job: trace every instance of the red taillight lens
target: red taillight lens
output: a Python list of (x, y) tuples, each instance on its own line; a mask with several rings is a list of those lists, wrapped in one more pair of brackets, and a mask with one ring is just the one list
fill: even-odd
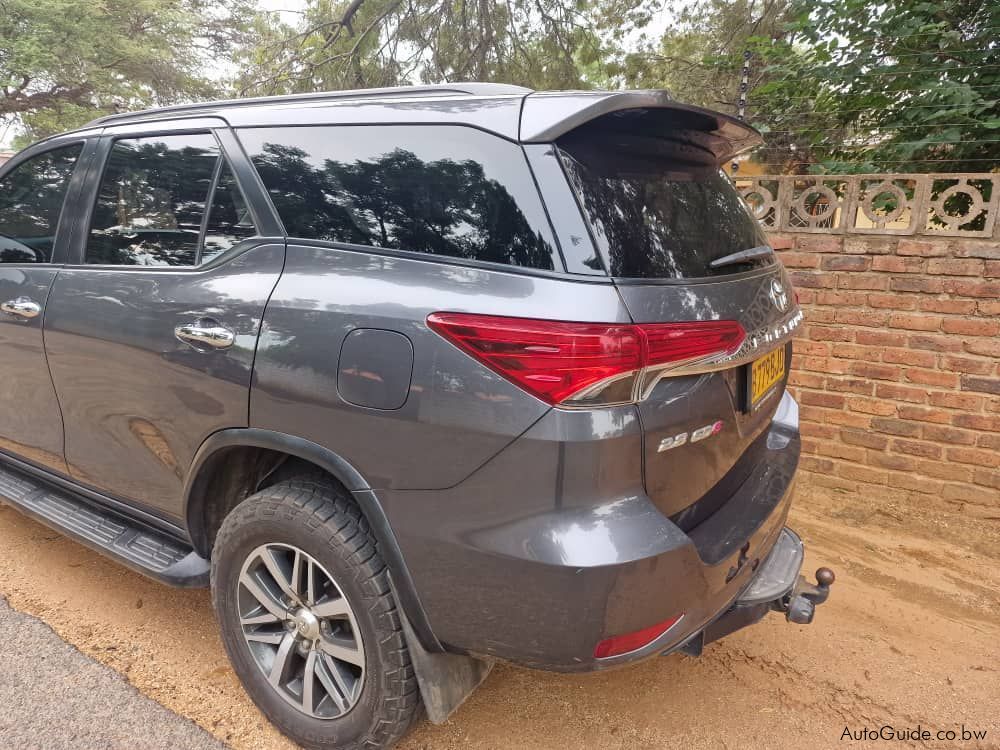
[[(627, 324), (579, 323), (461, 313), (433, 313), (426, 319), (429, 327), (499, 374), (548, 403), (555, 405), (573, 398), (579, 405), (631, 401), (631, 378), (645, 367), (699, 359), (716, 354), (725, 355), (737, 351), (745, 336), (742, 326), (734, 321), (718, 321), (635, 325)], [(607, 382), (615, 385), (597, 392)]]
[(628, 653), (640, 649), (660, 637), (682, 619), (683, 613), (670, 619), (641, 630), (626, 634), (613, 636), (599, 642), (594, 650), (594, 658), (606, 658)]
[(501, 375), (550, 404), (556, 404), (598, 382), (639, 369), (642, 364), (642, 339), (632, 325), (574, 323), (454, 313), (433, 313), (426, 321), (431, 328)]
[(714, 321), (652, 324), (641, 326), (647, 341), (647, 365), (659, 365), (697, 359), (716, 354), (732, 354), (739, 348), (745, 337), (745, 333), (738, 321)]

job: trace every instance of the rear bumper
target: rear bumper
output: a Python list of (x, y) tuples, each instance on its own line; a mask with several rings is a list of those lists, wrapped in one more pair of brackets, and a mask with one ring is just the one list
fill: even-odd
[[(680, 631), (668, 632), (639, 651), (624, 655), (616, 661), (609, 659), (600, 661), (610, 667), (618, 663), (628, 663), (644, 657), (681, 651), (694, 656), (700, 655), (705, 645), (758, 622), (771, 611), (784, 611), (799, 582), (804, 555), (804, 547), (799, 537), (787, 527), (781, 530), (773, 547), (748, 584), (736, 598), (690, 635), (679, 635)], [(683, 632), (692, 630), (690, 624)]]
[[(676, 649), (708, 630), (754, 581), (782, 533), (792, 497), (800, 447), (796, 403), (786, 394), (766, 434), (762, 460), (722, 508), (687, 533), (662, 514), (644, 493), (641, 476), (641, 430), (631, 406), (596, 412), (561, 412), (539, 422), (466, 481), (449, 490), (378, 492), (436, 638), (452, 650), (554, 671), (574, 672), (606, 669)], [(656, 641), (619, 657), (594, 658), (595, 644), (610, 636), (638, 631), (683, 613), (683, 617)]]
[(784, 528), (771, 551), (751, 582), (731, 605), (703, 628), (683, 643), (665, 652), (677, 650), (697, 656), (707, 644), (720, 639), (738, 630), (758, 622), (769, 612), (787, 610), (787, 604), (799, 580), (804, 556), (804, 548), (798, 536), (788, 528)]
[(731, 583), (742, 578), (738, 575), (703, 600), (689, 602), (690, 611), (685, 611), (682, 620), (656, 640), (644, 647), (617, 657), (594, 660), (591, 669), (600, 670), (634, 662), (652, 656), (682, 650), (692, 655), (699, 655), (703, 646), (759, 621), (770, 611), (780, 609), (799, 581), (804, 552), (803, 545), (797, 535), (784, 525), (794, 487), (792, 483), (775, 511), (743, 547), (746, 551), (724, 561), (727, 566), (727, 577), (732, 575), (741, 558), (745, 558), (742, 567), (750, 571), (750, 576), (735, 587)]
[(699, 656), (705, 645), (759, 621), (770, 611), (782, 612), (788, 621), (798, 624), (810, 624), (815, 614), (815, 608), (826, 601), (835, 578), (833, 571), (824, 567), (816, 571), (817, 583), (812, 585), (800, 573), (804, 556), (804, 549), (801, 541), (792, 530), (785, 528), (761, 569), (750, 584), (732, 605), (704, 628), (679, 646), (664, 652), (681, 651), (693, 656)]

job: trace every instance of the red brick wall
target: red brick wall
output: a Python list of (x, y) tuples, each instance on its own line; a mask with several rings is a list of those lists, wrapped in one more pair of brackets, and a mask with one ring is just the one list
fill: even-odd
[(988, 240), (811, 234), (772, 234), (772, 239), (792, 277), (806, 317), (795, 344), (791, 388), (801, 407), (803, 457), (801, 466), (814, 486), (874, 494), (898, 502), (935, 504), (985, 517), (1000, 516), (1000, 242)]

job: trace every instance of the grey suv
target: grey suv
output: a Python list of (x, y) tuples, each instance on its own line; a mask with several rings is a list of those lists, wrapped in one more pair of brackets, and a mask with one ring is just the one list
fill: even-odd
[(505, 85), (459, 84), (215, 102), (110, 116), (27, 148), (0, 170), (0, 494), (20, 510), (148, 576), (177, 586), (211, 586), (225, 647), (250, 696), (280, 729), (307, 747), (385, 748), (402, 735), (422, 705), (440, 722), (482, 681), (495, 659), (560, 672), (598, 670), (677, 650), (697, 655), (705, 644), (779, 609), (793, 622), (808, 623), (834, 578), (822, 568), (814, 585), (801, 578), (802, 542), (785, 525), (799, 451), (797, 406), (785, 389), (793, 332), (803, 318), (786, 274), (719, 164), (760, 142), (758, 133), (728, 116), (675, 102), (664, 92), (537, 92)]

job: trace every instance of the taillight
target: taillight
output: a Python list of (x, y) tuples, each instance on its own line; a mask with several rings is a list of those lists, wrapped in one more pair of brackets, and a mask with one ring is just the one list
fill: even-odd
[(654, 366), (702, 359), (718, 354), (732, 354), (739, 348), (745, 337), (745, 333), (741, 325), (735, 321), (706, 321), (675, 323), (653, 324), (640, 326), (646, 337), (648, 352), (646, 366)]
[(613, 636), (603, 640), (596, 645), (593, 656), (598, 659), (621, 655), (635, 651), (651, 643), (663, 635), (682, 619), (683, 613), (657, 624), (635, 632)]
[(635, 325), (629, 324), (580, 323), (460, 313), (442, 313), (428, 315), (428, 326), (485, 365), (525, 390), (552, 405), (563, 404), (579, 406), (629, 402), (635, 399), (635, 386), (644, 368), (701, 360), (734, 353), (746, 336), (740, 324), (734, 321), (715, 321)]
[(454, 313), (434, 313), (426, 319), (431, 328), (501, 375), (550, 404), (557, 404), (597, 383), (639, 370), (642, 362), (642, 339), (632, 325), (575, 323)]

